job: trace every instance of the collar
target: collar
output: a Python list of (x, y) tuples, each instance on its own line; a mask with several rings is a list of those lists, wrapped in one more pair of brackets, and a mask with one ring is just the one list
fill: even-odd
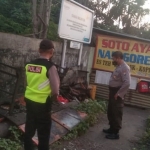
[(117, 67), (121, 67), (126, 63), (124, 61)]
[(43, 59), (50, 60), (46, 58), (47, 57), (41, 56), (40, 55), (39, 59)]

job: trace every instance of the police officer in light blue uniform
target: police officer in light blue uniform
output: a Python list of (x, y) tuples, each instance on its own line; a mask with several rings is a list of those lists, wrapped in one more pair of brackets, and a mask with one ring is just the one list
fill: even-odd
[(122, 125), (123, 108), (124, 104), (124, 97), (127, 92), (127, 91), (129, 88), (131, 79), (130, 74), (130, 68), (124, 61), (122, 52), (118, 51), (112, 53), (113, 65), (117, 67), (116, 68), (112, 74), (110, 78), (109, 85), (109, 94), (108, 109), (107, 114), (109, 122), (110, 128), (108, 129), (103, 129), (103, 133), (107, 133), (106, 138), (111, 139), (119, 139), (119, 130), (121, 129)]

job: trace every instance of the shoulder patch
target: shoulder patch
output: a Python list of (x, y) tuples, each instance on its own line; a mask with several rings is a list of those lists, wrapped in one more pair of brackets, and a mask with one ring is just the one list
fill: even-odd
[(123, 69), (121, 73), (124, 75), (128, 74), (127, 73), (127, 70), (125, 68), (124, 71)]

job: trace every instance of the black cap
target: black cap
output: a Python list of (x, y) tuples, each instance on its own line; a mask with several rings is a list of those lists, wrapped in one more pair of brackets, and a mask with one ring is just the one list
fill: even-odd
[(44, 51), (46, 51), (50, 49), (54, 49), (54, 46), (52, 41), (47, 39), (45, 39), (41, 41), (40, 45), (40, 49)]

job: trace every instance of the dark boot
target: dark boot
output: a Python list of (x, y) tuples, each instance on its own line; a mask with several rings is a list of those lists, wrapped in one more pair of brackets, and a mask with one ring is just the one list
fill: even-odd
[(110, 127), (109, 129), (103, 129), (103, 132), (107, 134), (109, 134), (113, 133), (113, 131)]
[(112, 130), (112, 133), (107, 135), (106, 136), (107, 139), (119, 139), (119, 130)]
[(106, 138), (109, 139), (119, 139), (119, 134), (115, 134), (114, 133), (106, 135)]

